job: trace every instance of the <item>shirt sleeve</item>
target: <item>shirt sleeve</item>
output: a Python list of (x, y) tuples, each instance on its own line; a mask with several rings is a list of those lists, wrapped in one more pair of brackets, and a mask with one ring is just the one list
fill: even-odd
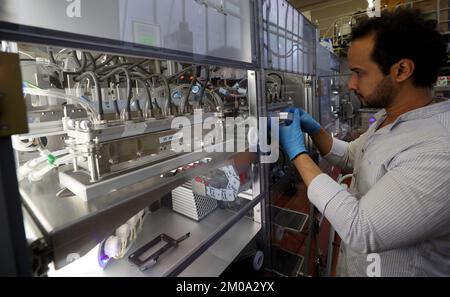
[(352, 170), (354, 165), (354, 161), (357, 153), (366, 140), (367, 138), (367, 131), (355, 140), (351, 142), (347, 142), (334, 138), (333, 137), (333, 142), (332, 147), (329, 153), (324, 156), (325, 159), (332, 164), (345, 170)]
[(387, 173), (359, 200), (328, 176), (324, 174), (317, 176), (311, 183), (308, 189), (308, 196), (312, 203), (324, 214), (341, 238), (351, 249), (364, 253), (380, 252), (415, 244), (428, 238), (442, 236), (449, 233), (450, 217), (450, 156), (449, 149), (440, 151), (436, 149), (416, 149), (404, 152), (391, 161)]

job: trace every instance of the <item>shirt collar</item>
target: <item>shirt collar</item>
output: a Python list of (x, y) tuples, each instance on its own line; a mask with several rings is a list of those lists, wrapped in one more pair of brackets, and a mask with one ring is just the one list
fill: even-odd
[(404, 121), (417, 119), (422, 118), (426, 118), (431, 117), (437, 114), (442, 113), (449, 111), (450, 111), (450, 100), (446, 100), (441, 102), (436, 103), (416, 109), (415, 109), (403, 114), (399, 117), (396, 119), (399, 120)]
[(374, 117), (377, 121), (384, 117), (386, 114), (386, 113), (385, 109), (383, 109), (379, 110), (376, 114), (375, 112)]
[[(411, 120), (421, 119), (431, 117), (437, 114), (446, 112), (450, 111), (450, 100), (445, 99), (443, 102), (436, 103), (416, 109), (410, 111), (405, 113), (400, 116), (390, 125), (386, 126), (390, 131), (399, 123)], [(374, 116), (377, 122), (386, 116), (386, 110), (384, 109), (379, 110)]]

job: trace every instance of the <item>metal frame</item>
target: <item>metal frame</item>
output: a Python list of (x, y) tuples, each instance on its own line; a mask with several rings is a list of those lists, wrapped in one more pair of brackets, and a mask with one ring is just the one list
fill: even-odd
[[(298, 26), (303, 28), (308, 27), (315, 32), (313, 40), (307, 40), (310, 46), (299, 51), (299, 63), (302, 63), (302, 71), (293, 70), (288, 72), (287, 59), (285, 60), (285, 64), (281, 66), (279, 57), (274, 57), (279, 60), (276, 68), (271, 62), (270, 49), (264, 49), (264, 35), (266, 35), (267, 46), (270, 46), (270, 36), (269, 31), (276, 34), (278, 46), (281, 35), (285, 40), (285, 48), (286, 46), (288, 37), (292, 37), (291, 41), (294, 43), (294, 34), (288, 34), (287, 28), (283, 28), (279, 24), (280, 21), (279, 16), (278, 7), (276, 7), (277, 19), (277, 24), (270, 23), (269, 15), (266, 16), (267, 20), (261, 19), (261, 26), (259, 34), (261, 35), (261, 52), (260, 57), (263, 59), (260, 71), (261, 75), (264, 75), (266, 71), (277, 71), (281, 73), (291, 73), (299, 76), (303, 76), (303, 82), (304, 90), (303, 95), (305, 106), (305, 110), (316, 118), (319, 116), (319, 104), (316, 99), (316, 82), (317, 56), (316, 47), (318, 39), (316, 26), (304, 17), (302, 25), (300, 24), (301, 14), (298, 15)], [(272, 224), (266, 224), (265, 236), (266, 234), (268, 244), (265, 250), (265, 254), (269, 256), (266, 261), (268, 271), (272, 268), (270, 247), (271, 241), (271, 232)], [(266, 220), (270, 220), (270, 197), (265, 206), (265, 214)], [(307, 275), (308, 260), (309, 254), (308, 251), (305, 257), (303, 266), (305, 275)], [(306, 138), (307, 146), (311, 152), (313, 148), (313, 142), (308, 138)], [(283, 0), (279, 0), (276, 2), (280, 7), (280, 3), (287, 5), (286, 9), (290, 8), (290, 4)], [(300, 32), (298, 32), (298, 42), (305, 44), (304, 35), (300, 36)], [(313, 217), (310, 213), (309, 220), (309, 226), (314, 222)], [(312, 237), (309, 236), (307, 244), (307, 251), (311, 243)], [(266, 178), (270, 177), (268, 170), (265, 174)], [(277, 31), (269, 30), (270, 27), (275, 27)], [(261, 85), (265, 87), (265, 82), (262, 80)], [(268, 181), (267, 179), (264, 186), (268, 187)], [(295, 13), (293, 13), (293, 26), (294, 22)], [(262, 6), (261, 2), (261, 15), (263, 12)], [(311, 71), (306, 71), (311, 66)], [(311, 205), (312, 211), (314, 211), (314, 207)], [(264, 107), (265, 111), (269, 107)], [(269, 192), (269, 188), (265, 191)]]
[(1, 236), (0, 245), (0, 276), (30, 276), (31, 274), (26, 238), (24, 230), (20, 196), (15, 172), (11, 173), (11, 169), (15, 167), (12, 146), (10, 137), (0, 137), (0, 153), (2, 157), (0, 163), (0, 232)]
[(190, 53), (174, 50), (164, 49), (127, 42), (89, 36), (29, 26), (0, 21), (0, 34), (3, 40), (30, 43), (90, 50), (110, 53), (132, 55), (142, 57), (161, 59), (174, 60), (186, 63), (195, 63), (201, 65), (213, 64), (221, 66), (232, 67), (242, 69), (255, 69), (257, 65), (256, 62), (248, 63), (227, 59), (220, 59), (215, 57)]
[[(248, 63), (189, 53), (146, 46), (100, 38), (2, 22), (0, 22), (0, 32), (2, 39), (21, 42), (78, 48), (119, 54), (123, 54), (160, 59), (165, 59), (204, 65), (208, 64), (249, 70), (249, 105), (250, 115), (256, 117), (266, 116), (268, 108), (265, 103), (265, 80), (266, 68), (264, 58), (264, 41), (263, 0), (250, 0), (252, 4), (253, 19), (251, 32), (252, 54), (253, 63)], [(92, 238), (106, 237), (125, 220), (150, 203), (171, 190), (175, 186), (183, 184), (187, 179), (206, 171), (203, 167), (168, 179), (163, 183), (156, 184), (144, 191), (138, 192), (105, 209), (101, 209), (49, 233), (52, 247), (58, 249), (55, 259), (56, 266), (64, 266), (66, 260), (65, 256), (75, 246), (86, 252), (98, 243)], [(264, 244), (266, 267), (271, 267), (270, 239), (271, 235), (270, 212), (270, 197), (265, 193), (269, 193), (269, 164), (260, 163), (252, 167), (254, 174), (253, 188), (253, 200), (222, 225), (194, 250), (174, 269), (167, 273), (172, 276), (178, 275), (206, 250), (211, 246), (251, 209), (261, 212), (261, 227), (260, 238)], [(3, 211), (8, 214), (10, 230), (14, 230), (15, 239), (10, 242), (18, 242), (22, 249), (15, 247), (15, 254), (21, 257), (27, 254), (24, 244), (25, 239), (20, 211), (20, 197), (17, 191), (11, 200), (15, 205), (14, 210), (0, 206), (0, 215)], [(209, 155), (216, 158), (215, 168), (229, 161), (230, 156), (223, 153), (220, 155)], [(28, 273), (27, 266), (24, 262), (14, 264), (10, 262), (11, 266), (17, 266), (15, 273), (24, 275)], [(98, 226), (95, 233), (79, 231), (94, 225)], [(7, 224), (0, 224), (0, 234), (8, 234), (8, 230), (3, 227)], [(4, 187), (0, 187), (1, 193), (0, 202), (6, 201), (3, 195)], [(11, 171), (12, 166), (7, 169), (7, 177), (15, 176)], [(25, 206), (30, 208), (30, 199), (25, 198)], [(20, 214), (14, 217), (15, 224), (11, 223), (12, 214)], [(8, 189), (18, 189), (12, 186), (8, 180)], [(313, 69), (315, 69), (315, 50), (314, 50)], [(284, 38), (289, 33), (284, 29)], [(7, 162), (13, 162), (12, 156)], [(257, 209), (260, 202), (263, 207)], [(316, 40), (312, 41), (315, 49)], [(4, 171), (3, 163), (0, 174)], [(313, 26), (308, 21), (304, 19), (307, 24)], [(305, 60), (302, 67), (306, 67)], [(45, 230), (45, 225), (40, 227)], [(306, 73), (312, 75), (316, 73)], [(2, 141), (2, 150), (4, 145)]]

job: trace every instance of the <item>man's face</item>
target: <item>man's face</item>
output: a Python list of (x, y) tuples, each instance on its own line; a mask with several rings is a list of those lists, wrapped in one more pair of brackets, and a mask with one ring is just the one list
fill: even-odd
[(352, 42), (348, 52), (349, 69), (353, 72), (348, 84), (349, 89), (355, 92), (359, 99), (365, 106), (375, 108), (387, 108), (392, 102), (397, 94), (395, 85), (390, 75), (385, 76), (377, 64), (372, 60), (371, 56), (374, 44), (374, 35), (369, 35), (369, 36), (358, 39)]

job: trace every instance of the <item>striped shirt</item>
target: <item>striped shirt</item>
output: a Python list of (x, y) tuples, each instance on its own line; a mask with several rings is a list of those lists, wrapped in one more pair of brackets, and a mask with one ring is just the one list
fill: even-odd
[(331, 163), (342, 168), (353, 170), (352, 182), (348, 191), (325, 174), (321, 174), (312, 181), (308, 189), (308, 198), (330, 222), (342, 240), (338, 263), (338, 275), (343, 276), (450, 276), (450, 101), (445, 101), (410, 111), (400, 116), (391, 124), (376, 130), (386, 116), (385, 109), (375, 115), (376, 122), (359, 138), (349, 143), (334, 138), (331, 151), (324, 157)]

